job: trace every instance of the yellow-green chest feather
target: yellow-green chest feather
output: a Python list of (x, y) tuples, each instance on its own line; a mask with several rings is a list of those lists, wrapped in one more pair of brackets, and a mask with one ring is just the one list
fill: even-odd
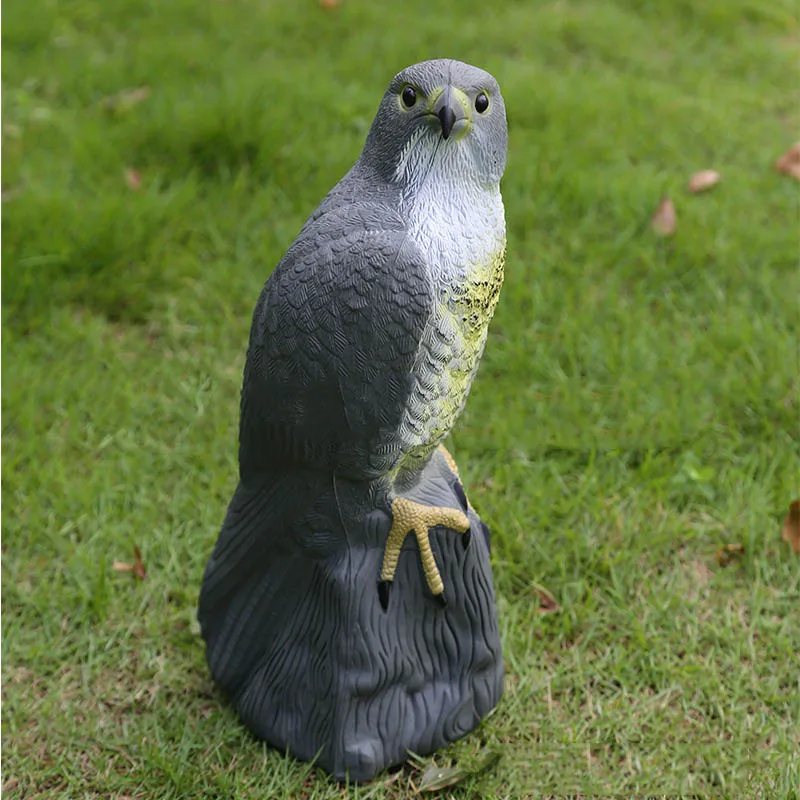
[(406, 209), (410, 235), (427, 258), (434, 297), (434, 310), (421, 343), (414, 368), (416, 380), (399, 431), (407, 448), (401, 469), (412, 469), (425, 460), (452, 428), (463, 409), (485, 345), (488, 327), (497, 303), (504, 276), (506, 241), (503, 203), (498, 186), (486, 187), (435, 180), (431, 176), (409, 199)]

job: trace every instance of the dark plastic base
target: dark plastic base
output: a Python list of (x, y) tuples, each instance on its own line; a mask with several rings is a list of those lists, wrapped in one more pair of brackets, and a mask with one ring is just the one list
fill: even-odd
[[(303, 473), (264, 477), (257, 487), (239, 485), (204, 578), (199, 615), (212, 676), (229, 695), (244, 723), (259, 737), (300, 759), (315, 762), (339, 779), (369, 780), (386, 767), (406, 761), (409, 751), (424, 755), (465, 735), (501, 700), (503, 669), (489, 557), (488, 529), (470, 509), (471, 536), (437, 528), (431, 530), (431, 544), (445, 587), (445, 606), (436, 601), (427, 588), (414, 535), (407, 537), (393, 583), (380, 589), (380, 569), (391, 520), (385, 485), (342, 481)], [(462, 508), (463, 492), (438, 451), (416, 485), (401, 494), (424, 504)]]

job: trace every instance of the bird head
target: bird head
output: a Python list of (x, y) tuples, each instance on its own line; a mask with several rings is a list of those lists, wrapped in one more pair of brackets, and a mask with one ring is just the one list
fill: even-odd
[(446, 172), (458, 181), (472, 181), (485, 186), (498, 184), (505, 168), (507, 145), (507, 128), (504, 102), (497, 81), (486, 71), (459, 61), (442, 59), (423, 62), (407, 67), (395, 76), (384, 95), (369, 133), (361, 158), (362, 164), (378, 172), (385, 180), (405, 184), (421, 182), (430, 171), (440, 172), (439, 166), (446, 163)]

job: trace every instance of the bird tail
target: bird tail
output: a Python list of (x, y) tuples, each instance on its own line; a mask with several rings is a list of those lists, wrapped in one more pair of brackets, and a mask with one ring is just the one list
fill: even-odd
[(207, 658), (213, 678), (234, 698), (243, 688), (257, 661), (263, 657), (266, 642), (274, 642), (288, 617), (294, 617), (310, 591), (309, 583), (319, 577), (315, 569), (338, 544), (341, 549), (344, 532), (336, 510), (335, 498), (323, 476), (288, 471), (277, 475), (260, 475), (258, 482), (240, 482), (229, 505), (219, 537), (205, 570), (200, 596), (198, 614), (202, 634), (207, 644)]

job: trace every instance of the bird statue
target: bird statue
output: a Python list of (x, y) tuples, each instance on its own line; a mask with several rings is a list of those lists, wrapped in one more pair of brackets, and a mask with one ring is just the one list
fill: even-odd
[(312, 761), (342, 780), (364, 781), (413, 754), (426, 754), (466, 734), (501, 700), (503, 667), (489, 556), (489, 531), (467, 500), (455, 462), (442, 444), (462, 411), (478, 367), (503, 279), (506, 247), (504, 209), (499, 185), (506, 163), (507, 129), (504, 103), (497, 81), (487, 72), (456, 60), (433, 60), (409, 66), (394, 77), (382, 99), (359, 159), (308, 220), (265, 284), (253, 316), (240, 400), (239, 481), (203, 578), (198, 615), (212, 677), (227, 694), (243, 722), (264, 741), (303, 760)]

